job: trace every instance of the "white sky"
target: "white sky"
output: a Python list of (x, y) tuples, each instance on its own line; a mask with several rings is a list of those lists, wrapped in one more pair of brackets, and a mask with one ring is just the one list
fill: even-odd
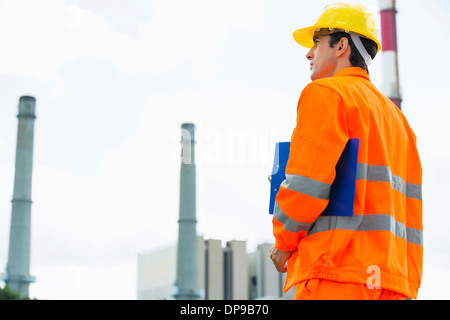
[[(272, 242), (271, 217), (268, 213), (269, 185), (267, 178), (271, 170), (275, 141), (288, 141), (294, 126), (298, 96), (309, 81), (309, 65), (305, 57), (307, 50), (297, 45), (291, 36), (294, 30), (313, 23), (323, 7), (334, 1), (266, 0), (126, 0), (0, 0), (0, 273), (7, 263), (17, 127), (17, 106), (20, 95), (33, 95), (37, 98), (33, 184), (31, 273), (38, 281), (30, 286), (30, 295), (39, 299), (136, 299), (137, 254), (176, 243), (177, 237), (179, 179), (180, 127), (183, 122), (195, 122), (197, 127), (197, 202), (198, 232), (207, 238), (247, 240), (249, 252), (262, 242)], [(418, 299), (450, 299), (448, 290), (450, 266), (449, 208), (446, 204), (450, 188), (449, 103), (447, 55), (450, 50), (447, 31), (450, 27), (450, 2), (446, 0), (397, 0), (397, 10), (400, 79), (403, 98), (403, 110), (418, 137), (424, 174), (423, 179), (425, 262), (423, 282)], [(382, 81), (380, 69), (381, 57), (376, 58), (371, 69), (372, 80), (379, 88)], [(378, 0), (359, 1), (378, 13)]]

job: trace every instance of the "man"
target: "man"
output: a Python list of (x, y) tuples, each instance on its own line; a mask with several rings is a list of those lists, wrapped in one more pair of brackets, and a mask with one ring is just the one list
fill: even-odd
[[(401, 111), (371, 83), (368, 73), (368, 65), (382, 47), (376, 36), (375, 17), (363, 6), (351, 4), (334, 4), (326, 7), (315, 25), (294, 32), (294, 38), (300, 45), (311, 48), (306, 57), (310, 62), (312, 82), (305, 87), (298, 102), (296, 127), (292, 133), (290, 154), (286, 169), (286, 179), (282, 184), (276, 197), (273, 220), (274, 245), (270, 251), (274, 265), (279, 272), (287, 272), (285, 292), (295, 285), (295, 299), (395, 299), (416, 298), (422, 275), (423, 240), (421, 187), (422, 171), (414, 134)], [(335, 167), (349, 139), (359, 139), (357, 171), (353, 212), (351, 216), (320, 216), (328, 204), (331, 186), (336, 176)]]

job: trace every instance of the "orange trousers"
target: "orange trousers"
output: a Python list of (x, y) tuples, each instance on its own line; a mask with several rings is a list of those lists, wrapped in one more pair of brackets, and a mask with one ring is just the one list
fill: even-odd
[(369, 289), (365, 284), (345, 283), (322, 279), (310, 279), (297, 284), (295, 290), (295, 300), (405, 300), (406, 297), (395, 292), (384, 289)]

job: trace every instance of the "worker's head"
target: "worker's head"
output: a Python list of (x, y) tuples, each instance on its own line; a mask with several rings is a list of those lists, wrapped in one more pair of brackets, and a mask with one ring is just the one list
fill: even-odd
[[(314, 45), (305, 56), (311, 63), (311, 79), (316, 80), (321, 78), (333, 76), (336, 71), (343, 67), (351, 66), (356, 67), (360, 67), (368, 72), (368, 65), (372, 59), (374, 59), (377, 53), (377, 44), (371, 40), (354, 34), (348, 33), (343, 30), (336, 30), (330, 33), (328, 29), (318, 29), (313, 36)], [(363, 48), (358, 48), (353, 39), (360, 41), (359, 45)]]
[[(334, 62), (340, 64), (347, 59), (351, 66), (361, 67), (368, 71), (368, 66), (377, 53), (381, 49), (381, 45), (377, 37), (378, 31), (376, 27), (375, 16), (366, 7), (356, 4), (341, 4), (343, 3), (326, 6), (314, 25), (294, 31), (294, 38), (296, 42), (303, 46), (311, 49), (308, 53), (307, 58), (311, 61), (313, 69), (311, 76), (313, 80), (326, 76), (331, 76), (335, 73), (329, 74), (330, 70), (318, 70), (318, 67), (329, 69), (332, 67), (321, 65), (326, 62), (333, 62), (334, 59), (339, 60)], [(325, 43), (329, 44), (328, 49), (336, 49), (334, 50), (326, 50)]]

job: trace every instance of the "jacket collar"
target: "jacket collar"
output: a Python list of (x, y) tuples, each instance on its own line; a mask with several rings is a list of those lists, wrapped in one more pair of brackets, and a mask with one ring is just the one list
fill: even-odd
[(370, 81), (370, 76), (369, 78), (368, 72), (363, 69), (359, 67), (348, 67), (350, 68), (345, 68), (338, 71), (334, 74), (334, 77), (347, 76), (357, 76), (365, 78)]

